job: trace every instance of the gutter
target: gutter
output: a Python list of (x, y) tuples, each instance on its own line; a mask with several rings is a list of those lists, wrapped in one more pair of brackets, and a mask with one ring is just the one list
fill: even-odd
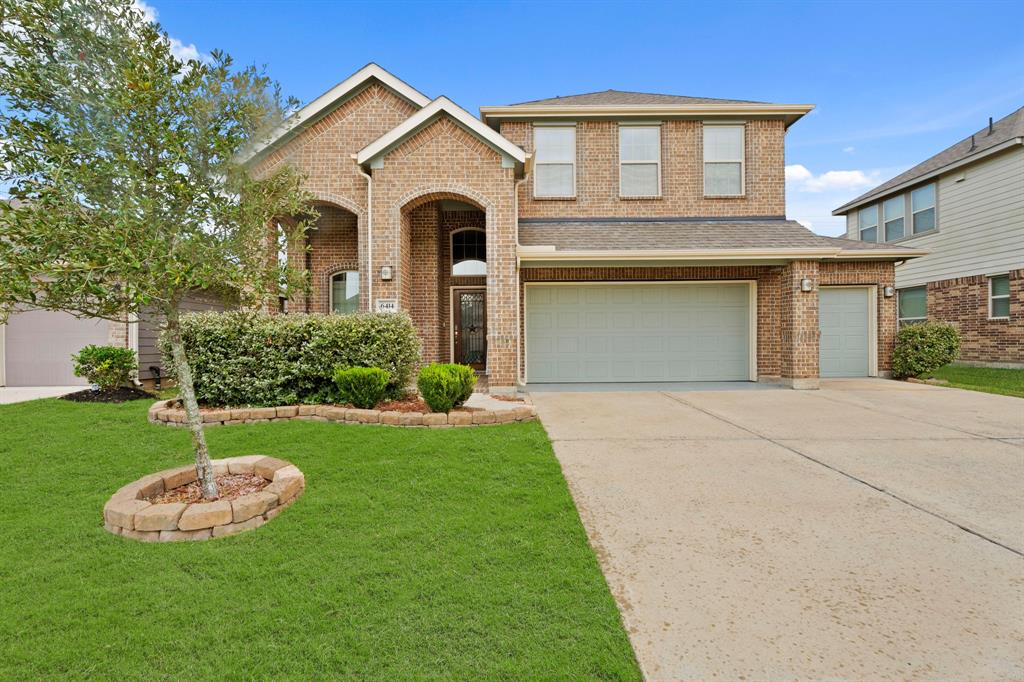
[(843, 259), (864, 260), (892, 258), (905, 259), (927, 255), (928, 251), (907, 249), (847, 250), (838, 248), (822, 249), (707, 249), (661, 250), (652, 249), (632, 250), (558, 250), (553, 246), (519, 246), (516, 251), (520, 261), (561, 261), (568, 260), (597, 262), (623, 260), (646, 261), (669, 260), (729, 260), (744, 259), (751, 260), (806, 259)]
[[(364, 171), (357, 162), (356, 164), (357, 172), (367, 180), (367, 209), (366, 213), (367, 231), (367, 264), (366, 268), (367, 272), (367, 283), (368, 311), (372, 312), (374, 308), (373, 299), (373, 283), (374, 277), (372, 263), (373, 223), (373, 185), (372, 176)], [(350, 156), (356, 163), (356, 154)]]

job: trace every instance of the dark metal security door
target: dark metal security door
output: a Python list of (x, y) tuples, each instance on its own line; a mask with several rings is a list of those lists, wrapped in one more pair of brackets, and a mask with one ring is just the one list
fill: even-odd
[(484, 289), (456, 289), (454, 293), (454, 362), (468, 365), (479, 371), (485, 370), (486, 360), (486, 294)]

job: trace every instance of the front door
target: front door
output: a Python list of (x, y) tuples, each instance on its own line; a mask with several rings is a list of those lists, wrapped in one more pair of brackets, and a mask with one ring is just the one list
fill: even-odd
[(486, 289), (456, 289), (453, 293), (454, 339), (454, 362), (471, 366), (476, 370), (483, 371), (486, 365)]

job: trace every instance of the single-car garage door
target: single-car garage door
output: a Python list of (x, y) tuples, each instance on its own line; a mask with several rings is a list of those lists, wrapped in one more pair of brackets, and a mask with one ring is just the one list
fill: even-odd
[(76, 318), (67, 313), (59, 312), (32, 310), (11, 315), (4, 331), (5, 378), (7, 386), (63, 386), (84, 385), (86, 380), (74, 376), (71, 355), (89, 344), (106, 344), (108, 340), (108, 322), (101, 320)]
[(870, 345), (870, 294), (867, 288), (860, 287), (823, 288), (819, 289), (820, 377), (863, 377), (869, 375), (870, 367), (869, 357)]
[(751, 375), (751, 283), (527, 284), (525, 301), (527, 382), (535, 383), (749, 380)]

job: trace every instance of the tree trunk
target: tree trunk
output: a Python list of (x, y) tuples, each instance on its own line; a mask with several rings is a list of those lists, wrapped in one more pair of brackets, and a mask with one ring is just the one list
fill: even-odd
[(197, 474), (205, 500), (217, 499), (219, 494), (205, 438), (201, 416), (195, 394), (190, 366), (186, 357), (176, 305), (167, 315), (167, 326), (177, 377), (178, 386), (185, 410), (187, 423), (192, 435)]

